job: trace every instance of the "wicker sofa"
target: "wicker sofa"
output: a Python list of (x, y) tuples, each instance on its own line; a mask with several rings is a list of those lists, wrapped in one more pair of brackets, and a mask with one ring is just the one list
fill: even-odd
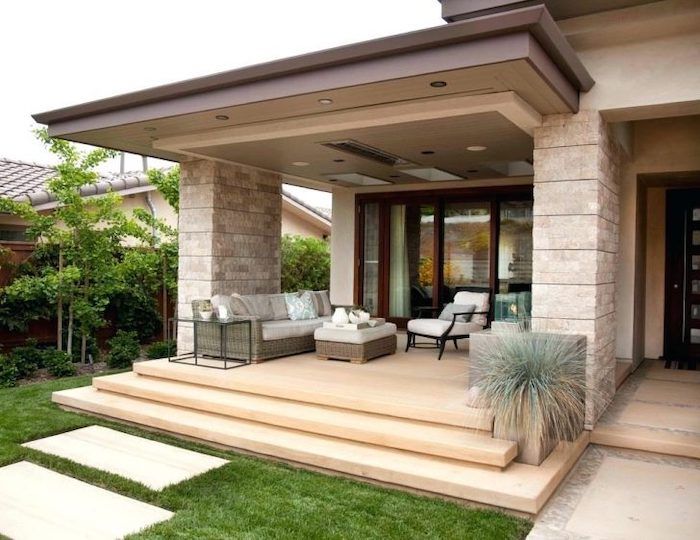
[[(327, 291), (312, 291), (318, 318), (301, 320), (290, 320), (286, 309), (285, 294), (234, 295), (216, 295), (210, 300), (196, 300), (192, 302), (193, 314), (196, 318), (203, 306), (211, 304), (215, 311), (222, 305), (237, 319), (247, 319), (251, 321), (251, 361), (256, 362), (315, 350), (314, 330), (323, 326), (324, 321), (330, 321), (332, 310)], [(248, 347), (247, 326), (237, 325), (231, 328), (227, 336), (226, 351), (229, 358), (248, 359)], [(199, 354), (219, 356), (219, 348), (207, 349), (207, 343), (217, 343), (218, 329), (213, 325), (200, 325), (198, 335), (205, 339), (199, 339)]]

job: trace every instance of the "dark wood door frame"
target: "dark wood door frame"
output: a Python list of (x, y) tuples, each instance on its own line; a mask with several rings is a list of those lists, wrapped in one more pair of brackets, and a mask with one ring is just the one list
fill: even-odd
[(679, 366), (695, 369), (700, 355), (700, 342), (694, 344), (691, 339), (691, 331), (695, 329), (700, 330), (700, 319), (692, 319), (692, 305), (700, 305), (700, 292), (693, 294), (692, 281), (700, 281), (700, 265), (693, 263), (693, 256), (700, 256), (700, 245), (693, 244), (693, 231), (700, 233), (700, 220), (693, 220), (693, 208), (700, 208), (700, 189), (669, 189), (666, 193), (666, 238), (665, 271), (664, 334), (664, 357), (668, 367), (673, 362), (678, 362)]
[[(446, 202), (488, 202), (491, 215), (491, 241), (489, 251), (489, 285), (491, 290), (497, 292), (498, 282), (498, 251), (500, 220), (500, 205), (502, 201), (532, 200), (533, 190), (532, 185), (518, 185), (481, 188), (426, 190), (419, 191), (357, 194), (355, 199), (356, 209), (355, 243), (355, 269), (354, 302), (361, 306), (363, 297), (364, 255), (364, 213), (365, 203), (379, 203), (379, 222), (378, 245), (380, 258), (378, 272), (379, 289), (378, 302), (378, 313), (386, 316), (389, 307), (390, 253), (390, 207), (394, 204), (431, 204), (435, 206), (434, 225), (434, 244), (433, 307), (439, 307), (443, 281), (442, 268), (444, 261), (444, 250), (443, 217)], [(404, 327), (407, 319), (389, 319)]]

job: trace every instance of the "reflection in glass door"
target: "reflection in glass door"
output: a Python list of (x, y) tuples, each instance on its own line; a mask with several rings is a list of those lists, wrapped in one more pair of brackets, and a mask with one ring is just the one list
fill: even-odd
[(472, 287), (489, 288), (490, 284), (490, 261), (491, 227), (490, 202), (457, 202), (445, 204), (443, 223), (444, 238), (443, 243), (443, 283), (442, 300), (446, 303), (452, 301), (456, 292)]
[(498, 249), (498, 288), (500, 293), (523, 292), (531, 290), (532, 276), (532, 262), (533, 246), (532, 231), (533, 223), (532, 202), (528, 201), (500, 202), (499, 240)]
[(377, 315), (379, 307), (379, 203), (369, 203), (364, 206), (364, 216), (363, 237), (362, 304), (371, 314)]
[(435, 205), (405, 204), (391, 205), (389, 235), (390, 246), (389, 275), (389, 318), (410, 318), (414, 316), (417, 307), (433, 306), (433, 293), (434, 223)]

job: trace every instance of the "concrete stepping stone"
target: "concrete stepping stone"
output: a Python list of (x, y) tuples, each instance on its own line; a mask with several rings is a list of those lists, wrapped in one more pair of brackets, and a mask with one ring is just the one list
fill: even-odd
[(135, 436), (100, 426), (90, 426), (54, 436), (25, 443), (25, 447), (69, 459), (83, 465), (119, 475), (143, 484), (154, 490), (160, 490), (167, 486), (181, 482), (215, 468), (225, 465), (228, 461), (223, 459)]
[(23, 461), (0, 468), (0, 534), (16, 540), (36, 540), (113, 539), (120, 538), (171, 518), (173, 513), (140, 501), (135, 500), (86, 483), (28, 462)]

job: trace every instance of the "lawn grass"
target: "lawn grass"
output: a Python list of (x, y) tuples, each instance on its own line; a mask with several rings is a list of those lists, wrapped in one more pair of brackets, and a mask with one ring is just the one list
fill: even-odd
[[(219, 538), (274, 539), (359, 538), (363, 539), (418, 538), (509, 539), (524, 538), (531, 527), (531, 523), (496, 511), (469, 508), (441, 500), (378, 487), (342, 478), (329, 476), (231, 452), (227, 452), (91, 417), (63, 411), (51, 403), (51, 392), (90, 384), (91, 376), (79, 377), (0, 390), (0, 466), (21, 460), (27, 460), (93, 484), (176, 512), (170, 521), (152, 527), (133, 538)], [(94, 424), (104, 425), (134, 434), (221, 457), (231, 461), (225, 466), (158, 492), (135, 482), (20, 446), (23, 442)]]

